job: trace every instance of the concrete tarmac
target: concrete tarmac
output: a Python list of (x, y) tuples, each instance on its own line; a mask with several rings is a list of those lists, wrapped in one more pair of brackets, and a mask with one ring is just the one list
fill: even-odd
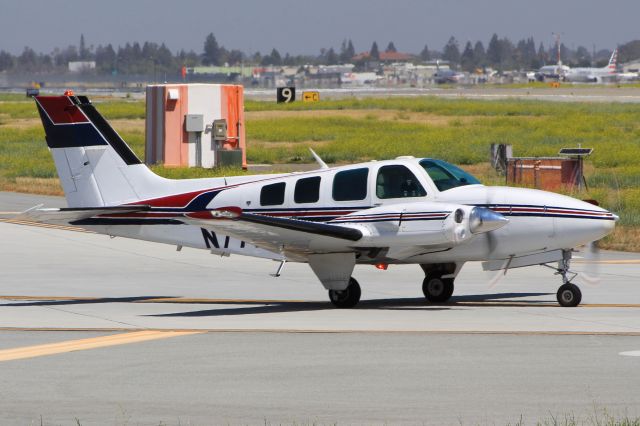
[[(520, 414), (528, 424), (557, 415), (588, 419), (607, 410), (616, 416), (640, 416), (640, 357), (619, 354), (640, 351), (640, 254), (603, 252), (595, 266), (578, 257), (574, 266), (600, 278), (581, 282), (583, 305), (577, 308), (560, 308), (554, 300), (560, 278), (544, 267), (515, 269), (496, 282), (494, 273), (483, 273), (478, 264), (467, 264), (458, 278), (452, 304), (428, 305), (421, 296), (422, 271), (416, 266), (392, 266), (386, 271), (358, 266), (354, 274), (363, 287), (363, 302), (354, 310), (336, 310), (328, 303), (326, 293), (306, 265), (287, 264), (282, 278), (271, 278), (277, 263), (238, 256), (223, 259), (204, 251), (192, 250), (94, 234), (0, 222), (0, 410), (0, 424), (23, 424), (41, 421), (46, 424), (105, 424), (254, 424), (258, 423), (379, 424), (502, 424), (518, 422)], [(47, 206), (65, 205), (61, 198), (0, 193), (0, 211), (20, 211), (44, 201)]]

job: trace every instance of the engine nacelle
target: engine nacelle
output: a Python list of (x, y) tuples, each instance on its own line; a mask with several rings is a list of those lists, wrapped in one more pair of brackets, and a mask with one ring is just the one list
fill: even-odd
[(469, 240), (476, 235), (497, 229), (505, 225), (509, 221), (500, 214), (486, 208), (438, 202), (418, 202), (382, 206), (360, 211), (335, 219), (330, 222), (359, 229), (363, 233), (364, 237), (354, 245), (365, 247), (376, 247), (406, 245), (442, 247), (449, 247), (457, 245)]

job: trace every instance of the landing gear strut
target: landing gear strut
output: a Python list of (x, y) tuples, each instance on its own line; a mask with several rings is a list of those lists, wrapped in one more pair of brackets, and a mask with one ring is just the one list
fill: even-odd
[(338, 308), (351, 308), (355, 306), (359, 302), (361, 294), (361, 289), (358, 283), (352, 276), (346, 289), (342, 290), (328, 290), (330, 300), (333, 305)]
[(434, 303), (443, 303), (448, 301), (452, 295), (454, 290), (454, 278), (442, 278), (441, 274), (436, 272), (432, 273), (428, 273), (424, 279), (422, 289), (425, 296), (428, 301)]
[(578, 274), (569, 269), (571, 256), (571, 251), (565, 250), (563, 253), (563, 259), (558, 262), (558, 267), (554, 268), (548, 265), (544, 265), (556, 270), (556, 275), (562, 275), (563, 284), (559, 288), (557, 292), (557, 300), (560, 305), (564, 307), (574, 307), (579, 305), (581, 301), (582, 295), (579, 287), (571, 282)]

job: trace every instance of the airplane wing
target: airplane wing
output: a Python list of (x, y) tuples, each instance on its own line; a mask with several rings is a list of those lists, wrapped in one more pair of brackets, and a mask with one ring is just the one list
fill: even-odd
[(213, 211), (206, 211), (187, 214), (181, 221), (228, 235), (248, 242), (256, 246), (273, 252), (286, 254), (288, 258), (294, 259), (306, 258), (310, 254), (327, 253), (353, 252), (352, 243), (361, 239), (363, 235), (360, 230), (345, 226), (252, 214), (242, 212), (238, 209), (221, 209)]
[(150, 206), (146, 205), (126, 206), (101, 207), (89, 208), (42, 208), (40, 204), (13, 217), (12, 219), (39, 223), (58, 224), (71, 224), (77, 221), (90, 218), (96, 216), (106, 214), (114, 214), (129, 213), (149, 210)]

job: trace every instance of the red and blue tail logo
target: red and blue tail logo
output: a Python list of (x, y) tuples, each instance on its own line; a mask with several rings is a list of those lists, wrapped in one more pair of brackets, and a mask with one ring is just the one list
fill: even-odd
[(140, 164), (141, 162), (125, 142), (94, 107), (85, 96), (35, 96), (36, 103), (45, 129), (47, 145), (51, 148), (68, 148), (90, 146), (108, 145), (112, 147), (127, 165)]

